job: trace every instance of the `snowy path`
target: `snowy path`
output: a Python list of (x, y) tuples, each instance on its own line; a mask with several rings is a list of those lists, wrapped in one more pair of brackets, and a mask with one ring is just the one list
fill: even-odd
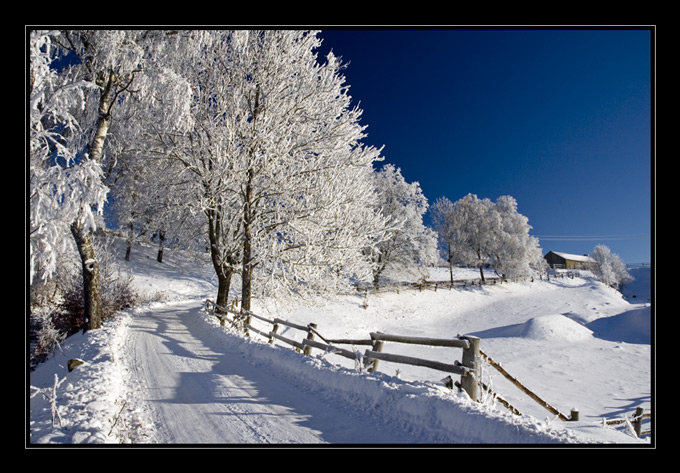
[(404, 443), (412, 440), (381, 425), (349, 405), (330, 405), (296, 389), (277, 377), (249, 365), (247, 359), (237, 352), (229, 352), (229, 346), (199, 316), (199, 302), (168, 306), (138, 315), (130, 324), (127, 348), (128, 369), (139, 384), (137, 395), (140, 401), (150, 405), (158, 428), (157, 441), (163, 443), (195, 444), (336, 443)]

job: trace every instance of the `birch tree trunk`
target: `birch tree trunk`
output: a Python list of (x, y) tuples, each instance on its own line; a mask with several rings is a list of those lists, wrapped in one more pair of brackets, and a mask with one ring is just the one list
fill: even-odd
[[(83, 287), (83, 295), (84, 331), (101, 328), (102, 322), (100, 277), (99, 265), (92, 239), (92, 230), (77, 221), (72, 223), (71, 230), (81, 260)], [(110, 108), (111, 104), (110, 92), (116, 79), (111, 71), (106, 77), (104, 82), (97, 81), (98, 85), (103, 87), (99, 102), (98, 113), (98, 121), (94, 138), (89, 148), (89, 155), (87, 159), (100, 162), (102, 157), (104, 144), (111, 124)]]
[(71, 226), (71, 232), (73, 236), (81, 259), (83, 283), (83, 300), (84, 322), (83, 331), (101, 328), (102, 324), (101, 298), (100, 291), (100, 274), (99, 263), (96, 256), (91, 233), (74, 222)]

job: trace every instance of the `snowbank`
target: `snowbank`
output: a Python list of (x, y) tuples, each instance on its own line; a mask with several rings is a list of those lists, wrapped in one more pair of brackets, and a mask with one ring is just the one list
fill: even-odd
[(206, 316), (206, 322), (224, 331), (224, 335), (232, 343), (240, 344), (245, 356), (259, 369), (267, 370), (274, 376), (284, 377), (299, 388), (324, 398), (330, 403), (346, 403), (363, 408), (373, 416), (393, 425), (395, 429), (408, 431), (416, 443), (441, 444), (461, 443), (484, 444), (589, 443), (598, 441), (545, 422), (514, 416), (489, 406), (471, 402), (466, 395), (432, 383), (410, 382), (378, 372), (372, 373), (340, 367), (331, 356), (317, 353), (311, 357), (305, 357), (286, 347), (271, 346), (256, 339), (241, 339), (226, 328), (218, 326), (213, 317)]
[[(74, 335), (68, 338), (54, 354), (30, 373), (31, 402), (29, 442), (36, 444), (61, 443), (72, 444), (90, 444), (119, 443), (127, 436), (134, 437), (134, 431), (139, 425), (133, 421), (135, 406), (126, 405), (127, 393), (125, 389), (126, 381), (125, 366), (120, 357), (122, 347), (125, 342), (129, 314), (122, 313), (117, 317), (107, 321), (102, 329)], [(67, 362), (72, 359), (80, 360), (84, 363), (69, 372)], [(56, 412), (50, 401), (56, 394)], [(59, 387), (53, 390), (56, 378)], [(53, 415), (56, 420), (53, 425)]]

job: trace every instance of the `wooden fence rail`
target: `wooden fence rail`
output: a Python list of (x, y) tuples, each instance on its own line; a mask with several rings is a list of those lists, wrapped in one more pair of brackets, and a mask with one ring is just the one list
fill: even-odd
[(572, 411), (571, 416), (568, 417), (557, 409), (549, 404), (522, 384), (516, 378), (512, 376), (503, 368), (486, 354), (480, 350), (480, 353), (485, 360), (497, 371), (516, 386), (523, 392), (554, 415), (557, 415), (559, 419), (565, 421), (574, 420), (578, 420), (578, 414), (576, 411)]
[[(501, 284), (507, 282), (516, 282), (531, 279), (529, 278), (508, 278), (497, 276), (485, 276), (484, 281), (480, 278), (457, 279), (444, 281), (440, 280), (437, 281), (424, 279), (416, 282), (404, 283), (394, 283), (381, 286), (381, 289), (390, 290), (399, 290), (400, 288), (409, 289), (416, 289), (420, 291), (424, 289), (430, 289), (436, 291), (440, 288), (446, 288), (451, 289), (455, 287), (479, 286)], [(365, 286), (363, 290), (371, 289), (374, 286)]]
[[(579, 411), (572, 410), (569, 416), (562, 413), (526, 387), (490, 357), (480, 349), (481, 339), (473, 336), (459, 336), (446, 339), (440, 338), (418, 337), (371, 332), (369, 339), (334, 339), (321, 336), (316, 324), (301, 325), (278, 318), (270, 319), (251, 312), (221, 307), (209, 300), (206, 303), (206, 310), (216, 316), (222, 326), (227, 323), (249, 335), (253, 332), (267, 338), (269, 343), (273, 344), (275, 339), (294, 347), (296, 351), (303, 352), (306, 356), (310, 356), (313, 348), (321, 350), (325, 353), (338, 355), (362, 364), (370, 372), (376, 371), (380, 360), (388, 362), (428, 368), (460, 376), (460, 382), (454, 382), (449, 374), (447, 385), (451, 388), (455, 385), (474, 401), (478, 401), (478, 390), (492, 391), (482, 382), (480, 373), (482, 360), (487, 363), (533, 400), (563, 421), (579, 421)], [(392, 353), (383, 352), (385, 342), (420, 345), (435, 347), (462, 348), (462, 359), (449, 363)], [(643, 413), (639, 407), (631, 423), (638, 437), (650, 433), (642, 430), (642, 421), (652, 416)], [(302, 332), (307, 335), (300, 342), (277, 333), (282, 325)], [(513, 413), (521, 415), (519, 411), (495, 393), (492, 393), (496, 399)], [(362, 353), (337, 346), (337, 345), (370, 346)], [(263, 330), (252, 325), (253, 318), (272, 326), (271, 330)], [(626, 419), (606, 421), (609, 426), (626, 422)]]
[[(459, 337), (455, 339), (443, 339), (403, 336), (378, 333), (370, 333), (370, 339), (328, 339), (320, 335), (315, 324), (302, 325), (293, 323), (277, 318), (271, 319), (252, 313), (221, 307), (210, 301), (206, 301), (206, 310), (217, 316), (222, 326), (228, 321), (233, 327), (244, 330), (247, 335), (253, 332), (267, 338), (271, 344), (274, 339), (280, 340), (309, 356), (313, 347), (322, 350), (326, 353), (336, 354), (357, 361), (361, 359), (369, 372), (377, 371), (378, 360), (424, 367), (455, 374), (461, 376), (461, 382), (455, 384), (473, 399), (477, 400), (479, 369), (479, 337)], [(449, 363), (381, 352), (385, 341), (400, 343), (445, 347), (463, 348), (462, 360)], [(299, 342), (277, 333), (281, 324), (306, 333), (306, 338)], [(364, 354), (338, 347), (337, 344), (360, 345), (372, 346)], [(268, 331), (252, 326), (253, 318), (272, 325), (272, 329)], [(315, 341), (316, 336), (320, 337), (324, 342)]]
[(651, 429), (643, 430), (643, 421), (651, 419), (651, 413), (645, 413), (642, 407), (637, 407), (633, 416), (632, 419), (620, 419), (608, 420), (604, 421), (604, 424), (609, 425), (618, 425), (628, 423), (630, 423), (637, 437), (639, 438), (643, 436), (651, 434)]

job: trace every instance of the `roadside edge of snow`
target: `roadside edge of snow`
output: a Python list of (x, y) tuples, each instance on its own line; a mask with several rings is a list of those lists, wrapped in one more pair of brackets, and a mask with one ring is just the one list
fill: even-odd
[[(129, 325), (135, 313), (149, 307), (140, 307), (118, 312), (115, 316), (105, 321), (101, 329), (77, 333), (68, 338), (43, 362), (38, 365), (35, 370), (27, 374), (32, 395), (36, 387), (50, 396), (56, 375), (61, 384), (56, 390), (56, 405), (62, 422), (52, 426), (52, 409), (46, 396), (40, 393), (28, 399), (30, 414), (26, 444), (31, 445), (60, 444), (123, 444), (152, 442), (154, 431), (153, 420), (142, 403), (137, 402), (133, 387), (129, 383), (129, 377), (124, 357)], [(84, 363), (69, 373), (67, 367), (68, 359), (80, 359)]]
[(311, 356), (305, 356), (286, 346), (271, 346), (259, 336), (246, 338), (227, 327), (221, 327), (214, 316), (201, 311), (204, 321), (222, 331), (227, 343), (244, 355), (254, 365), (269, 372), (274, 376), (284, 377), (299, 388), (331, 402), (346, 402), (363, 409), (370, 415), (387, 424), (409, 432), (419, 443), (444, 444), (598, 444), (600, 440), (554, 424), (549, 420), (540, 421), (530, 417), (519, 417), (490, 406), (471, 401), (467, 395), (452, 391), (445, 387), (432, 384), (408, 382), (379, 372), (370, 373), (344, 368), (332, 363), (316, 348)]

